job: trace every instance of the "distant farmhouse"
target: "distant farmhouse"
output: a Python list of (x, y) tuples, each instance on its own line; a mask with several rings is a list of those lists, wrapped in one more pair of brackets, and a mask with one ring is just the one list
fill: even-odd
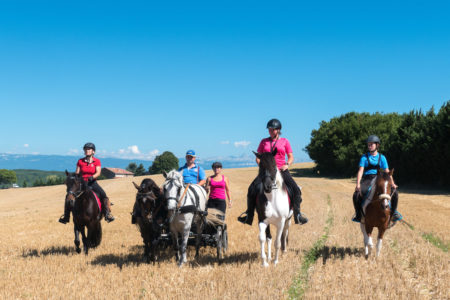
[(105, 176), (108, 179), (118, 178), (129, 177), (133, 177), (134, 175), (133, 173), (123, 169), (117, 168), (102, 168), (101, 173), (101, 175)]

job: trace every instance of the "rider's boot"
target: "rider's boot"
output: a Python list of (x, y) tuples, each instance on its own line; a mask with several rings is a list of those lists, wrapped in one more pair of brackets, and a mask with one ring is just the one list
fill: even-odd
[(352, 219), (353, 222), (361, 222), (362, 217), (361, 204), (360, 198), (359, 196), (359, 192), (355, 192), (353, 195), (353, 202), (355, 211), (355, 215)]
[(59, 222), (63, 224), (68, 224), (66, 223), (70, 222), (70, 203), (68, 199), (65, 200), (64, 210), (64, 214), (60, 217)]
[(105, 215), (105, 219), (108, 223), (114, 221), (115, 219), (113, 215), (111, 214), (111, 210), (109, 198), (105, 197), (104, 199)]
[(294, 198), (293, 205), (293, 212), (294, 220), (295, 224), (300, 224), (302, 225), (307, 223), (308, 221), (308, 219), (302, 214), (300, 210), (300, 206), (301, 200), (300, 195), (298, 195)]
[(242, 224), (247, 224), (251, 226), (253, 221), (255, 208), (256, 204), (256, 200), (255, 198), (248, 195), (247, 198), (247, 210), (243, 213), (237, 218), (239, 222), (244, 223)]

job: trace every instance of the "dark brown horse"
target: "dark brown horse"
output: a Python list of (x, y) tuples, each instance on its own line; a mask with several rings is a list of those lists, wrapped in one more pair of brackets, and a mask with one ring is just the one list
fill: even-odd
[(378, 170), (375, 185), (371, 188), (375, 190), (370, 192), (373, 193), (372, 199), (369, 203), (364, 205), (365, 209), (365, 214), (364, 219), (361, 223), (361, 229), (364, 235), (365, 253), (367, 259), (373, 245), (373, 244), (371, 235), (374, 227), (378, 228), (377, 250), (376, 255), (379, 256), (382, 246), (382, 241), (384, 234), (388, 227), (391, 217), (391, 211), (390, 204), (392, 193), (391, 189), (390, 176), (392, 176), (394, 170), (393, 169), (388, 173)]
[(160, 189), (152, 179), (145, 179), (141, 182), (140, 186), (133, 182), (134, 186), (138, 191), (136, 197), (136, 203), (139, 207), (137, 216), (136, 217), (136, 222), (140, 230), (141, 235), (143, 239), (145, 249), (144, 252), (144, 256), (147, 262), (153, 261), (154, 262), (158, 259), (159, 251), (159, 241), (167, 215), (167, 206), (165, 203), (163, 195), (160, 190)]
[[(101, 216), (101, 209), (100, 209), (93, 191), (89, 189), (86, 183), (81, 176), (66, 171), (66, 182), (67, 190), (66, 199), (71, 202), (73, 216), (75, 240), (74, 241), (77, 253), (81, 253), (79, 234), (81, 233), (82, 237), (83, 247), (85, 253), (87, 256), (89, 248), (94, 248), (100, 245), (102, 237)], [(86, 237), (85, 228), (87, 228), (87, 235)]]

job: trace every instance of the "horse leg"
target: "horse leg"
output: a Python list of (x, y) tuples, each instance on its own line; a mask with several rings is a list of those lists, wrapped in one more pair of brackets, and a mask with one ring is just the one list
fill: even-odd
[(285, 222), (283, 229), (283, 231), (281, 237), (281, 249), (283, 253), (285, 253), (287, 252), (288, 236), (290, 224), (290, 219), (286, 219)]
[[(368, 230), (366, 228), (365, 224), (361, 223), (360, 226), (361, 226), (361, 230), (364, 236), (365, 254), (365, 258), (367, 259), (370, 253), (370, 251), (373, 246), (371, 235), (372, 229)], [(371, 233), (368, 233), (369, 232)]]
[(183, 264), (187, 262), (186, 252), (187, 248), (187, 244), (189, 236), (189, 232), (190, 232), (189, 228), (188, 228), (183, 231), (183, 234), (180, 248), (181, 256), (179, 262), (179, 267), (182, 267)]
[(201, 242), (201, 238), (203, 231), (203, 226), (204, 224), (201, 218), (198, 218), (197, 225), (196, 244), (196, 248), (195, 259), (198, 259), (199, 257), (199, 250)]
[(378, 237), (376, 249), (376, 255), (377, 257), (381, 254), (380, 253), (382, 246), (382, 241), (386, 228), (382, 227), (379, 227), (378, 230)]
[(275, 250), (275, 257), (273, 263), (276, 265), (278, 262), (279, 254), (282, 242), (281, 241), (282, 235), (284, 231), (284, 226), (283, 228), (284, 220), (283, 220), (277, 224), (277, 231), (275, 240), (274, 244)]
[(265, 222), (261, 222), (258, 224), (259, 228), (259, 238), (261, 250), (261, 252), (262, 266), (267, 267), (268, 265), (266, 256), (265, 251), (266, 233), (267, 224), (263, 223)]
[(74, 225), (74, 237), (75, 235), (74, 243), (76, 247), (76, 251), (78, 254), (81, 253), (80, 243), (79, 232), (77, 229), (75, 223)]
[(179, 244), (178, 233), (175, 231), (171, 231), (173, 246), (173, 247), (175, 254), (175, 255), (176, 260), (177, 264), (180, 258), (179, 248)]
[(267, 260), (268, 262), (271, 261), (272, 253), (272, 238), (270, 230), (270, 224), (269, 224), (266, 229), (267, 245)]
[(84, 249), (85, 255), (88, 255), (88, 249), (89, 247), (87, 238), (85, 232), (85, 227), (83, 226), (80, 231), (82, 236), (83, 247)]

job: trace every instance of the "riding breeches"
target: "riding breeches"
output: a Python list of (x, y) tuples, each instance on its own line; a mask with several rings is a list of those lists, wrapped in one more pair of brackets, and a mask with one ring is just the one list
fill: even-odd
[(95, 181), (88, 183), (88, 186), (99, 196), (103, 203), (103, 199), (107, 198), (107, 196), (105, 192), (97, 182), (98, 181)]

